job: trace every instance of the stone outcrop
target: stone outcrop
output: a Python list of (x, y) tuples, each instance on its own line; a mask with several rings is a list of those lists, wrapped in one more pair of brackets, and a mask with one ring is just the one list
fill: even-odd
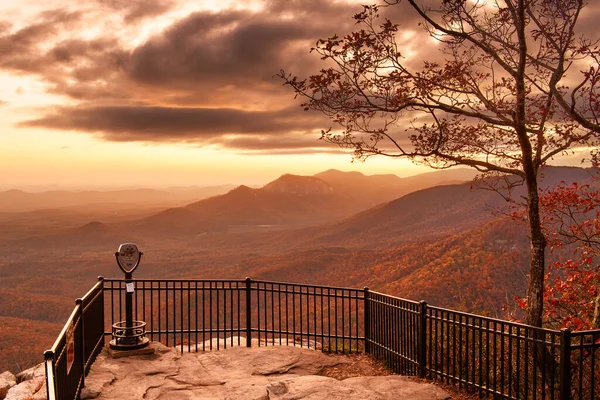
[(3, 372), (5, 373), (0, 374), (0, 400), (4, 399), (6, 396), (9, 390), (17, 384), (17, 380), (15, 376), (11, 372), (7, 371)]
[(284, 379), (266, 385), (267, 395), (266, 399), (315, 399), (330, 399), (334, 400), (355, 399), (384, 400), (404, 399), (419, 400), (440, 400), (450, 398), (443, 390), (432, 384), (420, 384), (407, 377), (394, 375), (390, 376), (372, 376), (351, 378), (340, 381), (335, 379), (321, 376), (302, 376)]
[(46, 399), (46, 390), (45, 371), (44, 364), (42, 363), (36, 366), (17, 374), (16, 379), (17, 384), (8, 390), (6, 394), (5, 400), (20, 400), (24, 399), (33, 400), (39, 400)]
[(210, 352), (183, 353), (153, 342), (156, 354), (112, 359), (105, 351), (98, 357), (86, 379), (86, 386), (82, 393), (81, 399), (157, 399), (161, 398), (178, 399), (208, 398), (223, 399), (254, 399), (258, 400), (277, 399), (382, 399), (440, 400), (450, 398), (442, 389), (430, 384), (423, 384), (400, 375), (350, 378), (342, 381), (319, 375), (325, 369), (349, 363), (349, 358), (342, 355), (330, 355), (317, 351), (290, 346), (260, 346), (253, 343), (253, 347), (229, 347), (223, 350)]

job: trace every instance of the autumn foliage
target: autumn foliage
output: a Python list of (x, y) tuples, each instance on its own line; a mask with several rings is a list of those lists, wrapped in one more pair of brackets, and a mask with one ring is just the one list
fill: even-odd
[(561, 262), (551, 264), (545, 278), (546, 285), (545, 296), (545, 317), (548, 322), (578, 330), (600, 328), (600, 265), (597, 260), (600, 255), (600, 191), (593, 189), (589, 186), (569, 185), (564, 184), (543, 194), (540, 199), (545, 216), (545, 229), (551, 249), (555, 251), (567, 247), (571, 253), (571, 257)]
[[(554, 260), (549, 266), (545, 275), (544, 310), (544, 320), (547, 325), (554, 327), (569, 328), (575, 330), (600, 329), (600, 265), (597, 260), (600, 253), (600, 192), (589, 185), (567, 184), (563, 182), (560, 186), (544, 191), (540, 197), (540, 202), (543, 213), (543, 228)], [(527, 300), (516, 296), (517, 305), (524, 310), (527, 306)], [(516, 220), (525, 218), (524, 213), (516, 211), (512, 215)]]

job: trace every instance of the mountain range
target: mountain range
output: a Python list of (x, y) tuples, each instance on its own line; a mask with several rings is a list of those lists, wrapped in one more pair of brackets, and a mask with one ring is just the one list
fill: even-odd
[(473, 176), (464, 170), (450, 174), (445, 171), (425, 177), (400, 178), (394, 175), (378, 175), (366, 176), (357, 172), (343, 172), (335, 170), (329, 170), (312, 176), (301, 176), (286, 174), (260, 188), (240, 186), (224, 194), (195, 202), (182, 207), (172, 208), (132, 224), (139, 230), (161, 234), (168, 233), (174, 235), (204, 234), (214, 232), (251, 232), (295, 228), (311, 225), (316, 225), (350, 216), (375, 205), (394, 199), (417, 188), (432, 186), (440, 182), (454, 182), (462, 177)]
[[(425, 299), (431, 304), (500, 317), (504, 306), (516, 295), (523, 295), (526, 285), (528, 246), (527, 229), (504, 215), (506, 204), (502, 197), (492, 191), (473, 188), (470, 171), (444, 171), (408, 178), (386, 175), (367, 176), (357, 173), (330, 170), (311, 176), (284, 175), (260, 188), (238, 186), (206, 198), (180, 199), (174, 205), (149, 201), (154, 192), (138, 191), (122, 203), (102, 203), (108, 198), (81, 197), (80, 202), (63, 208), (60, 202), (35, 205), (17, 192), (0, 192), (0, 201), (22, 201), (26, 211), (0, 212), (0, 319), (10, 321), (14, 334), (20, 327), (43, 341), (56, 334), (39, 335), (31, 329), (32, 321), (41, 321), (50, 329), (58, 329), (72, 308), (72, 302), (101, 275), (109, 277), (122, 276), (112, 254), (122, 242), (136, 242), (144, 252), (144, 259), (134, 275), (139, 278), (253, 278), (340, 286), (369, 287), (374, 290), (416, 300)], [(567, 167), (548, 167), (543, 172), (542, 187), (565, 182), (594, 183), (591, 170)], [(0, 370), (15, 355), (0, 352)], [(134, 202), (137, 195), (142, 196), (139, 203)]]

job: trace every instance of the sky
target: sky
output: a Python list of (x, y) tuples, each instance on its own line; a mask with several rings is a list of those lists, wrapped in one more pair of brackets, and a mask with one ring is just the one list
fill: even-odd
[[(309, 51), (317, 39), (350, 32), (355, 24), (351, 16), (360, 11), (362, 1), (344, 0), (189, 1), (185, 0), (0, 0), (0, 188), (57, 185), (64, 187), (110, 187), (236, 184), (262, 185), (284, 173), (310, 175), (328, 169), (357, 170), (366, 174), (389, 173), (404, 176), (430, 171), (400, 159), (372, 158), (365, 163), (353, 162), (350, 153), (319, 140), (321, 130), (333, 125), (319, 113), (302, 111), (291, 90), (274, 75), (283, 70), (306, 76), (322, 67), (319, 57)], [(414, 33), (419, 29), (414, 15), (397, 14), (404, 24), (404, 54), (419, 61), (436, 48), (431, 39)]]

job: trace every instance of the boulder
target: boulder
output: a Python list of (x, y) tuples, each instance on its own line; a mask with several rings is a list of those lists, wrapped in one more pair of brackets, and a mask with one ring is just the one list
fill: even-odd
[(22, 371), (16, 375), (17, 381), (19, 383), (36, 378), (36, 377), (45, 376), (45, 368), (44, 363), (41, 363), (37, 365), (26, 370)]
[(17, 384), (17, 380), (15, 376), (11, 372), (7, 371), (6, 371), (1, 374), (0, 375), (0, 400), (4, 399), (6, 396), (9, 390)]
[(32, 400), (37, 400), (46, 399), (46, 393), (45, 376), (37, 377), (30, 380), (24, 381), (11, 388), (6, 395), (5, 400), (21, 400), (25, 399)]

